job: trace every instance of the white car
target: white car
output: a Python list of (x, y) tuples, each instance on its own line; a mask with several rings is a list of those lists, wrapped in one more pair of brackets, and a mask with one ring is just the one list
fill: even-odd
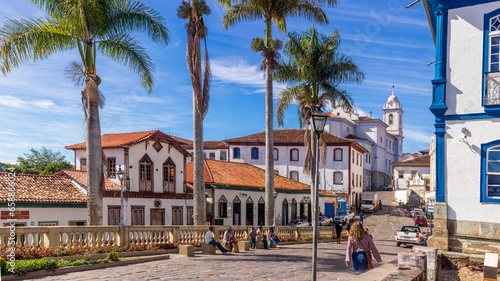
[(351, 211), (342, 211), (338, 212), (337, 216), (334, 217), (334, 223), (338, 223), (345, 224), (351, 220), (355, 220), (354, 219), (355, 214)]
[(412, 209), (410, 214), (412, 218), (414, 218), (416, 213), (418, 213), (425, 214), (422, 209), (417, 208), (413, 208), (415, 209)]

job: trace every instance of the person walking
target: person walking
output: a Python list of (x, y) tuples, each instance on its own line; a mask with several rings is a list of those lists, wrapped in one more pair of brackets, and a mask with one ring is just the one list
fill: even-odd
[(379, 200), (379, 208), (381, 211), (382, 207), (382, 202), (383, 201)]
[(398, 207), (397, 212), (397, 216), (399, 217), (401, 213), (401, 211), (400, 207)]
[(337, 240), (337, 244), (341, 244), (341, 239), (342, 227), (338, 221), (335, 225), (336, 236)]
[(214, 227), (212, 226), (211, 225), (205, 236), (205, 243), (210, 245), (214, 245), (217, 246), (222, 253), (224, 254), (229, 251), (221, 245), (221, 243), (216, 240), (213, 233)]
[(363, 223), (363, 212), (361, 211), (359, 215), (359, 221), (362, 225)]
[(251, 249), (255, 249), (256, 245), (256, 238), (257, 234), (255, 229), (252, 225), (250, 232), (249, 233), (250, 239), (251, 237), (251, 242), (250, 247)]
[(379, 264), (382, 260), (380, 254), (377, 249), (370, 235), (366, 233), (362, 225), (358, 221), (352, 225), (351, 230), (349, 234), (348, 242), (346, 250), (346, 255), (345, 262), (347, 267), (352, 266), (355, 272), (361, 273), (367, 270), (369, 265), (371, 262), (371, 252), (373, 252), (373, 256)]
[(348, 223), (346, 229), (347, 227), (348, 234), (350, 232), (351, 226), (353, 222), (353, 220), (350, 220)]
[(407, 217), (407, 210), (408, 209), (404, 208), (404, 216)]

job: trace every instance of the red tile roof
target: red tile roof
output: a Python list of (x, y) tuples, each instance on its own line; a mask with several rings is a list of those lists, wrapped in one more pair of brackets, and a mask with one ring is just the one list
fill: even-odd
[[(274, 130), (274, 144), (304, 145), (304, 137), (306, 130), (302, 129), (283, 129), (281, 130)], [(357, 148), (363, 152), (368, 152), (367, 150), (355, 141), (337, 136), (327, 131), (323, 131), (323, 135), (328, 146), (329, 145), (347, 145), (354, 144)], [(229, 139), (223, 140), (230, 144), (231, 143), (265, 143), (265, 132), (262, 132), (238, 138)]]
[(429, 149), (425, 150), (422, 150), (418, 152), (425, 153), (429, 153)]
[(375, 120), (379, 120), (381, 119), (377, 119), (367, 116), (361, 116), (357, 119), (360, 121), (368, 121)]
[[(228, 149), (229, 146), (228, 145), (225, 141), (205, 141), (203, 144), (204, 149)], [(182, 146), (186, 149), (193, 149), (193, 145), (192, 143), (188, 145), (184, 145)]]
[[(107, 134), (101, 135), (101, 144), (102, 148), (122, 147), (127, 146), (138, 143), (148, 140), (156, 140), (170, 143), (171, 144), (176, 147), (179, 151), (185, 155), (190, 155), (186, 150), (179, 145), (176, 139), (164, 133), (159, 130), (154, 130), (152, 131), (135, 132), (127, 133)], [(67, 146), (65, 148), (70, 150), (85, 149), (87, 144), (85, 142), (81, 143)]]
[[(59, 176), (16, 174), (15, 181), (15, 202), (46, 203), (87, 203), (87, 195), (76, 186), (67, 178)], [(0, 173), (0, 201), (8, 201), (9, 185), (10, 182), (8, 173)]]
[(193, 142), (190, 140), (185, 139), (178, 137), (174, 136), (170, 136), (174, 139), (182, 146), (187, 145), (192, 145)]
[[(265, 189), (265, 170), (246, 163), (237, 163), (222, 161), (204, 159), (205, 181), (206, 184), (231, 186), (236, 187), (251, 187), (263, 190)], [(310, 186), (300, 182), (278, 175), (274, 175), (274, 185), (277, 190), (286, 191), (310, 191)], [(189, 184), (193, 182), (193, 162), (191, 162), (186, 164), (186, 180)], [(321, 190), (319, 195), (326, 196), (334, 196), (334, 195), (325, 191)]]
[(341, 119), (345, 119), (345, 118), (338, 116), (335, 114), (332, 113), (334, 112), (325, 112), (325, 115), (331, 118)]
[[(55, 175), (60, 176), (61, 176), (77, 182), (84, 188), (86, 189), (87, 187), (87, 173), (86, 171), (78, 170), (64, 170), (60, 172)], [(113, 190), (120, 191), (121, 189), (120, 185), (117, 184), (113, 182), (110, 179), (106, 178), (104, 179), (105, 183), (105, 190)]]
[(426, 167), (430, 167), (430, 155), (425, 155), (419, 157), (402, 162), (391, 163), (391, 165), (396, 166), (415, 166)]

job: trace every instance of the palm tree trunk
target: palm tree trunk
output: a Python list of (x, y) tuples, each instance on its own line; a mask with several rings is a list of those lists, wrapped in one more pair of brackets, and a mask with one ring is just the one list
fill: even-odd
[(205, 191), (204, 170), (203, 147), (203, 122), (198, 110), (196, 100), (197, 94), (193, 91), (193, 152), (194, 150), (193, 159), (193, 197), (194, 203), (193, 209), (194, 225), (205, 225), (206, 221), (206, 212)]
[[(269, 226), (273, 225), (274, 217), (275, 219), (274, 208), (274, 198), (273, 194), (274, 190), (274, 163), (273, 150), (274, 146), (273, 131), (273, 90), (272, 79), (273, 71), (270, 63), (268, 63), (266, 69), (266, 76), (265, 80), (266, 86), (266, 130), (265, 139), (266, 143), (265, 158), (266, 162), (265, 199), (265, 204), (266, 208), (265, 213), (265, 225)], [(270, 61), (268, 58), (268, 62)]]
[(101, 136), (99, 113), (99, 99), (97, 79), (95, 75), (93, 76), (88, 75), (86, 79), (86, 88), (89, 90), (88, 95), (88, 101), (86, 129), (86, 135), (87, 139), (86, 146), (87, 168), (87, 199), (88, 225), (103, 225), (103, 209), (102, 194), (103, 170), (102, 159)]

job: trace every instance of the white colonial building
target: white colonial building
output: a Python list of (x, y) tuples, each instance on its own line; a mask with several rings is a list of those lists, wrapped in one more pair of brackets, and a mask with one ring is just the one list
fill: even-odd
[(436, 46), (435, 78), (432, 82), (433, 86), (433, 97), (430, 109), (436, 117), (435, 127), (436, 141), (436, 229), (430, 243), (444, 250), (473, 251), (493, 251), (500, 252), (500, 61), (500, 0), (486, 0), (466, 1), (462, 0), (423, 0)]
[(335, 108), (332, 112), (327, 114), (329, 117), (325, 126), (325, 130), (337, 136), (354, 140), (363, 146), (367, 151), (363, 156), (364, 181), (363, 186), (364, 190), (381, 187), (385, 185), (390, 185), (393, 180), (391, 162), (402, 162), (403, 134), (403, 110), (393, 88), (392, 94), (388, 99), (383, 109), (383, 122), (382, 120), (347, 112), (340, 108)]
[[(238, 163), (205, 159), (205, 187), (209, 203), (207, 207), (208, 222), (217, 225), (265, 225), (265, 174), (265, 170), (246, 163)], [(275, 199), (275, 222), (278, 226), (287, 224), (291, 220), (301, 218), (310, 221), (312, 216), (311, 191), (310, 186), (279, 175), (274, 175), (274, 184), (277, 195)], [(320, 190), (319, 207), (321, 214), (330, 209), (334, 213), (340, 206), (337, 200), (339, 196)], [(189, 162), (187, 166), (186, 180), (189, 184), (193, 182), (193, 163)]]
[[(101, 135), (101, 143), (103, 152), (106, 157), (104, 173), (108, 181), (115, 183), (113, 187), (106, 187), (103, 193), (103, 225), (115, 225), (119, 223), (120, 213), (120, 183), (115, 174), (120, 167), (125, 173), (124, 185), (125, 189), (124, 220), (125, 225), (181, 225), (192, 224), (192, 191), (186, 187), (185, 172), (186, 158), (191, 155), (178, 144), (177, 140), (157, 130), (153, 131)], [(75, 151), (75, 167), (77, 171), (64, 171), (64, 175), (76, 182), (86, 189), (86, 159), (85, 142), (65, 147)]]
[(401, 162), (392, 163), (394, 179), (394, 191), (395, 201), (419, 207), (425, 203), (433, 204), (435, 199), (435, 191), (430, 191), (430, 162), (431, 156), (429, 155), (419, 157)]

